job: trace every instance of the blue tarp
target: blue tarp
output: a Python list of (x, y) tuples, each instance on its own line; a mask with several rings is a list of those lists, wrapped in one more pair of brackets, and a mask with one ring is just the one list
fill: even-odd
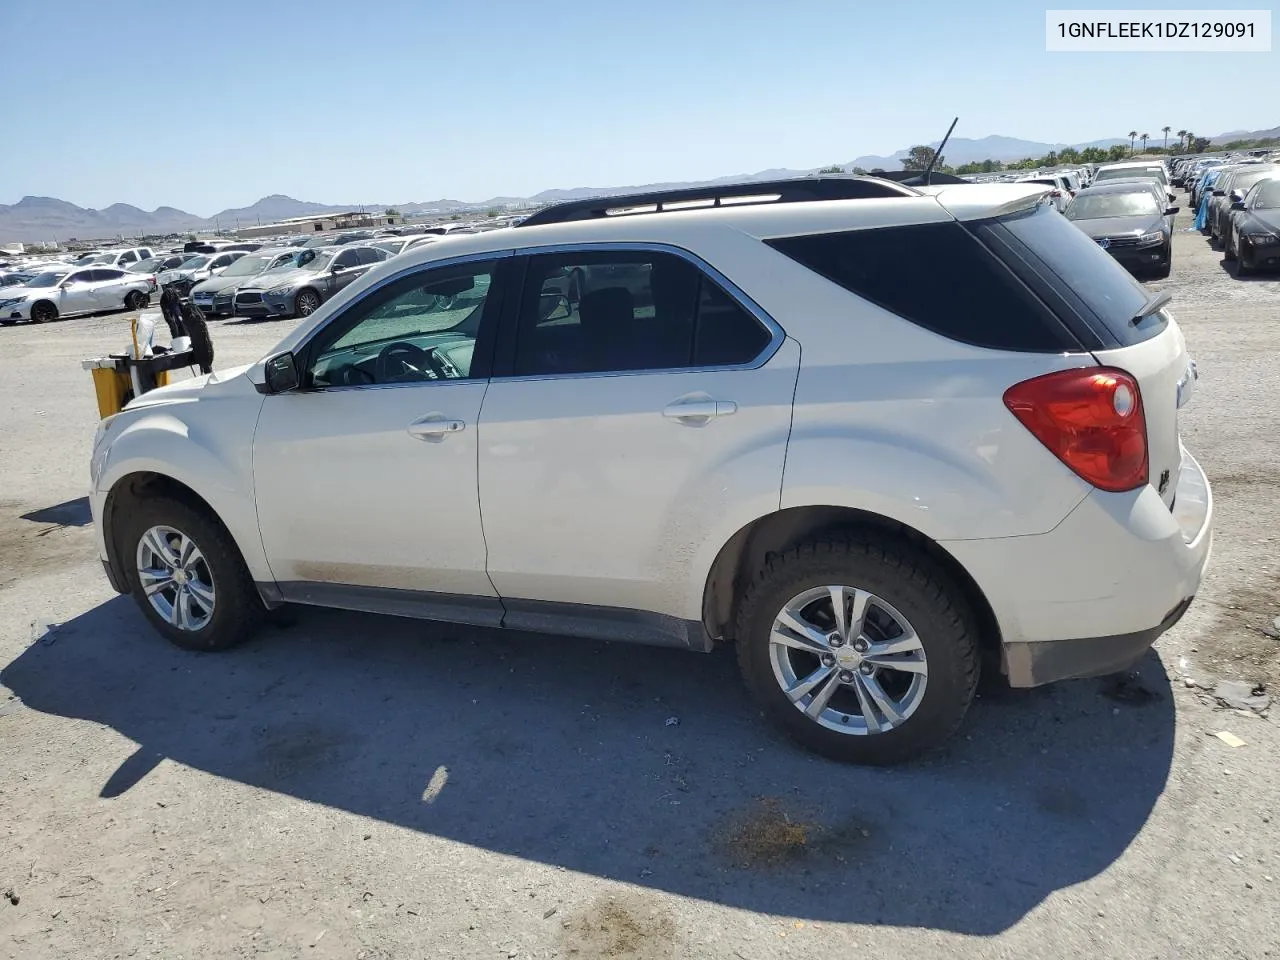
[(1200, 201), (1193, 229), (1203, 230), (1207, 223), (1209, 201), (1212, 196), (1212, 185), (1217, 179), (1220, 172), (1215, 170), (1206, 174), (1200, 187)]

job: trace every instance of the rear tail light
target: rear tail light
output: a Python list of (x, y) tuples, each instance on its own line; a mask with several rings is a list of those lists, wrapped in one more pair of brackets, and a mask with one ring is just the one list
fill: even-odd
[(1005, 391), (1004, 402), (1017, 419), (1045, 446), (1080, 477), (1099, 489), (1116, 493), (1135, 489), (1149, 483), (1149, 466), (1145, 418), (1138, 384), (1130, 375), (1116, 368), (1097, 367), (1061, 371), (1021, 382)]
[(1062, 197), (1062, 192), (1056, 189), (1050, 192), (1050, 196), (1056, 199)]

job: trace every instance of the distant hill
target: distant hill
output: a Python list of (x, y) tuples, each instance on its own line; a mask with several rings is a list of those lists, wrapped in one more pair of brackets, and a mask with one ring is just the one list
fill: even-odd
[[(28, 196), (11, 205), (0, 204), (0, 241), (101, 240), (132, 236), (219, 229), (223, 230), (295, 217), (359, 209), (359, 205), (328, 204), (299, 200), (279, 194), (264, 197), (249, 206), (224, 210), (206, 219), (166, 205), (149, 212), (120, 202), (101, 210), (82, 208), (57, 198)], [(581, 187), (548, 189), (529, 197), (500, 196), (477, 202), (448, 199), (382, 204), (365, 204), (363, 209), (380, 210), (390, 206), (406, 215), (466, 213), (523, 204), (536, 205), (660, 189), (670, 189), (805, 176), (817, 169), (774, 168), (754, 173), (720, 177), (711, 180), (667, 182), (624, 186)], [(1039, 156), (1070, 146), (1080, 149), (1128, 144), (1128, 139), (1112, 138), (1073, 144), (1047, 143), (994, 135), (979, 139), (951, 138), (945, 152), (946, 163), (955, 165), (988, 159), (1007, 161)], [(846, 171), (855, 166), (870, 169), (899, 170), (909, 148), (904, 148), (887, 156), (863, 155), (841, 165)], [(1280, 126), (1269, 130), (1228, 132), (1211, 139), (1215, 143), (1280, 136)]]
[(1231, 131), (1211, 138), (1211, 144), (1221, 144), (1239, 140), (1257, 140), (1273, 138), (1280, 138), (1280, 126), (1264, 130), (1250, 131)]

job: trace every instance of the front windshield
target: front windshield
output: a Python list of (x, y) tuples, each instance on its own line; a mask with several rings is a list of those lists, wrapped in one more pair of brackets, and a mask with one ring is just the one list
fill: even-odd
[(181, 269), (186, 270), (195, 270), (200, 269), (208, 265), (213, 257), (203, 255), (197, 256), (185, 261), (181, 265)]
[(1278, 171), (1273, 168), (1261, 168), (1255, 171), (1237, 174), (1233, 179), (1231, 185), (1232, 189), (1241, 191), (1242, 196), (1257, 182), (1275, 177)]
[(81, 256), (71, 261), (72, 265), (83, 265), (96, 262), (100, 254), (89, 253), (81, 255)]
[(68, 274), (65, 272), (45, 272), (37, 275), (29, 280), (25, 285), (31, 287), (52, 287), (56, 286), (63, 281)]
[(1280, 209), (1280, 179), (1269, 179), (1263, 181), (1257, 186), (1252, 208), (1258, 210)]
[(225, 277), (248, 276), (254, 276), (264, 271), (273, 258), (266, 256), (250, 256), (241, 257), (225, 269), (221, 275)]
[(1153, 195), (1146, 191), (1139, 193), (1123, 193), (1090, 195), (1084, 194), (1078, 196), (1066, 210), (1066, 216), (1073, 220), (1084, 220), (1117, 217), (1156, 216), (1160, 211)]
[(308, 248), (317, 248), (334, 244), (334, 237), (330, 236), (313, 237), (305, 241), (302, 246)]
[(155, 258), (150, 258), (125, 267), (126, 271), (135, 273), (150, 272), (160, 268), (161, 261)]

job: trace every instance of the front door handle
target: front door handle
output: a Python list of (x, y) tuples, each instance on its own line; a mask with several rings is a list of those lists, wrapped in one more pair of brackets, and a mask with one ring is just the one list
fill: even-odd
[(705, 422), (713, 418), (735, 414), (738, 405), (731, 401), (720, 401), (709, 399), (676, 400), (664, 407), (662, 412), (664, 417), (684, 422)]
[(438, 440), (450, 434), (461, 432), (465, 429), (465, 421), (446, 419), (440, 414), (430, 414), (415, 421), (408, 425), (407, 432), (412, 436), (421, 440)]

